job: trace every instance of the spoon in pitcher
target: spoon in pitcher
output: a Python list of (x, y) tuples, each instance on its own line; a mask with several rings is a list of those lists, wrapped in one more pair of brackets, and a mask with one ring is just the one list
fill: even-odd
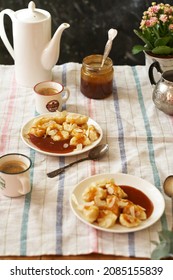
[[(163, 184), (163, 188), (166, 195), (170, 197), (172, 200), (172, 214), (173, 212), (173, 175), (169, 175), (171, 176), (168, 176), (165, 180)], [(172, 226), (172, 230), (173, 232), (173, 228)]]
[(97, 146), (89, 151), (88, 156), (84, 158), (82, 158), (67, 165), (61, 168), (55, 170), (47, 174), (48, 177), (51, 178), (55, 177), (56, 176), (65, 171), (65, 169), (73, 165), (73, 164), (81, 162), (87, 160), (96, 160), (102, 157), (108, 150), (109, 149), (108, 144), (103, 144), (98, 146)]
[(105, 61), (109, 54), (112, 47), (112, 42), (117, 35), (118, 31), (115, 29), (111, 28), (108, 32), (108, 40), (105, 46), (104, 52), (101, 65), (100, 68), (102, 68), (105, 62)]
[(165, 180), (163, 184), (163, 187), (165, 194), (173, 199), (173, 175), (169, 175), (171, 176), (168, 176)]

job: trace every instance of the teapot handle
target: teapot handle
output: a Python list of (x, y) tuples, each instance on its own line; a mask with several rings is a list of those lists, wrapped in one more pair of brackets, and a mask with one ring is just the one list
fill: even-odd
[(13, 19), (13, 17), (14, 11), (10, 9), (6, 9), (2, 11), (1, 10), (0, 17), (0, 36), (3, 42), (13, 59), (14, 59), (14, 50), (11, 45), (8, 39), (5, 31), (4, 22), (4, 15), (8, 15), (11, 19), (12, 21)]
[(159, 73), (160, 71), (161, 75), (163, 72), (158, 61), (154, 61), (150, 66), (149, 68), (149, 72), (148, 73), (151, 85), (156, 85), (156, 83), (153, 72), (153, 69), (156, 68)]

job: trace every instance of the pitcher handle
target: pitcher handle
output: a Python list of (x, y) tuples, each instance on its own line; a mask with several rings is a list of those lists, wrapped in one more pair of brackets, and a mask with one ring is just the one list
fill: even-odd
[(10, 9), (6, 9), (0, 12), (0, 36), (2, 40), (8, 51), (14, 60), (14, 50), (11, 45), (8, 39), (5, 31), (4, 20), (4, 15), (8, 15), (11, 19), (13, 22), (13, 19), (14, 11)]
[(159, 73), (160, 71), (161, 75), (163, 72), (158, 61), (154, 61), (150, 66), (149, 68), (149, 72), (148, 73), (151, 85), (156, 85), (156, 83), (153, 72), (153, 69), (156, 68)]

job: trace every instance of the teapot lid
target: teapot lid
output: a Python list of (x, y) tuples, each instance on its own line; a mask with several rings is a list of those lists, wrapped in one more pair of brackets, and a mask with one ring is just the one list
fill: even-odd
[(16, 12), (16, 16), (18, 20), (22, 21), (27, 23), (38, 22), (42, 21), (46, 19), (51, 16), (50, 15), (49, 12), (40, 9), (36, 9), (36, 6), (34, 2), (33, 1), (29, 2), (28, 7), (27, 9), (23, 9)]

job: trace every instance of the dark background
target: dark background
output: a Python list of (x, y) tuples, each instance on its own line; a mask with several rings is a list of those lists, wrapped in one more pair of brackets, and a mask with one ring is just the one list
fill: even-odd
[[(133, 32), (133, 28), (138, 28), (140, 23), (143, 12), (150, 6), (153, 1), (139, 0), (35, 0), (36, 7), (42, 9), (49, 11), (52, 17), (52, 33), (54, 33), (57, 28), (61, 23), (66, 22), (70, 24), (70, 28), (65, 30), (62, 35), (60, 53), (58, 64), (62, 64), (68, 62), (77, 62), (81, 63), (84, 57), (91, 54), (102, 54), (107, 40), (107, 33), (110, 28), (115, 28), (118, 30), (118, 34), (114, 41), (110, 55), (115, 65), (129, 65), (144, 64), (144, 57), (143, 53), (134, 56), (131, 51), (133, 46), (141, 42)], [(29, 0), (0, 0), (0, 11), (9, 8), (15, 11), (21, 9), (27, 8)], [(6, 49), (1, 39), (0, 40), (0, 64), (14, 64), (13, 60)], [(7, 16), (5, 19), (6, 30), (9, 39), (12, 44), (11, 23)], [(163, 1), (157, 1), (157, 3), (168, 3), (173, 5), (173, 1)]]

